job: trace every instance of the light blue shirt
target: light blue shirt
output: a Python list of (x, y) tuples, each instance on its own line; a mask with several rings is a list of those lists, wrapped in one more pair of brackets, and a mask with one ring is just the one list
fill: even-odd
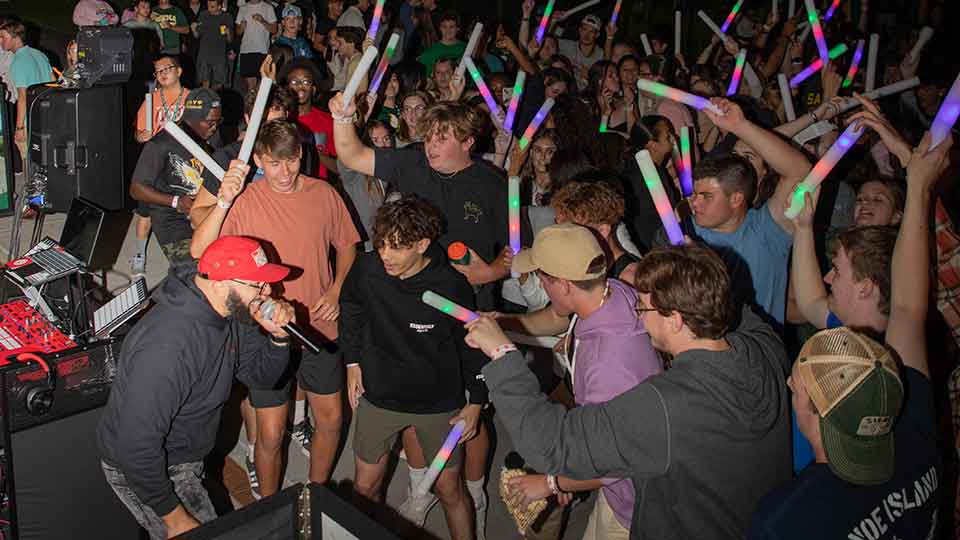
[[(792, 236), (774, 220), (768, 204), (759, 209), (749, 209), (742, 225), (736, 231), (729, 233), (718, 232), (694, 224), (695, 232), (701, 239), (719, 252), (730, 272), (734, 290), (741, 290), (745, 287), (753, 289), (753, 304), (774, 320), (782, 325), (785, 318), (786, 296), (788, 281), (788, 261), (792, 244)], [(751, 298), (739, 298), (749, 302)]]
[(41, 52), (29, 46), (23, 46), (14, 53), (14, 57), (11, 67), (11, 75), (16, 88), (24, 88), (35, 84), (52, 82), (52, 70), (48, 58)]

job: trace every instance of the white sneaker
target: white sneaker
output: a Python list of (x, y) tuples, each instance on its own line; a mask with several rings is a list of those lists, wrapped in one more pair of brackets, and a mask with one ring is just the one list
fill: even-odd
[(479, 501), (475, 500), (474, 501), (476, 528), (476, 540), (485, 540), (485, 528), (487, 508), (487, 496), (484, 490), (481, 494)]
[(145, 272), (145, 256), (142, 254), (136, 254), (129, 258), (130, 269), (133, 276), (143, 275)]
[(401, 516), (419, 527), (423, 527), (429, 512), (432, 508), (439, 501), (435, 494), (429, 492), (423, 496), (415, 496), (412, 487), (408, 487), (407, 498), (398, 508), (398, 512)]

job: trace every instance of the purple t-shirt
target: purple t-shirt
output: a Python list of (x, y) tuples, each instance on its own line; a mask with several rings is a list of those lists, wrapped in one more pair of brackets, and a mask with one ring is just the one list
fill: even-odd
[[(643, 323), (636, 315), (635, 308), (638, 298), (635, 289), (618, 280), (609, 278), (610, 295), (601, 307), (587, 318), (576, 321), (573, 330), (575, 342), (572, 362), (572, 377), (575, 402), (579, 405), (583, 405), (607, 402), (653, 375), (663, 372), (662, 363), (652, 345)], [(626, 529), (630, 528), (635, 495), (632, 482), (628, 479), (604, 479), (603, 493), (619, 523)]]

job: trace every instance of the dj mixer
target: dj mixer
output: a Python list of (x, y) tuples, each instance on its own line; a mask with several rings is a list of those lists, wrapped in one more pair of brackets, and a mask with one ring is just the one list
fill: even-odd
[(25, 352), (31, 352), (45, 354), (58, 352), (76, 347), (77, 343), (69, 338), (39, 312), (23, 300), (16, 300), (0, 305), (0, 366), (8, 363), (13, 355)]

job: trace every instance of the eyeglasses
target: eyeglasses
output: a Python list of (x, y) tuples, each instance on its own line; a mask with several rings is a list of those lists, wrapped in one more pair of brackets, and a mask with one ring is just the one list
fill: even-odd
[(419, 113), (424, 111), (426, 107), (425, 105), (419, 105), (415, 106), (404, 106), (402, 110), (406, 113)]
[(634, 309), (636, 314), (637, 318), (642, 318), (643, 314), (647, 312), (658, 312), (661, 310), (658, 308), (640, 308), (640, 304), (636, 304)]
[(262, 296), (264, 288), (266, 287), (267, 283), (265, 282), (258, 284), (249, 283), (235, 279), (230, 279), (230, 281), (256, 289), (258, 290), (257, 296)]
[(171, 63), (171, 65), (158, 69), (155, 71), (155, 75), (159, 76), (166, 72), (176, 68), (179, 67)]
[(313, 81), (305, 79), (295, 79), (289, 81), (289, 86), (296, 87), (306, 87), (313, 86)]

